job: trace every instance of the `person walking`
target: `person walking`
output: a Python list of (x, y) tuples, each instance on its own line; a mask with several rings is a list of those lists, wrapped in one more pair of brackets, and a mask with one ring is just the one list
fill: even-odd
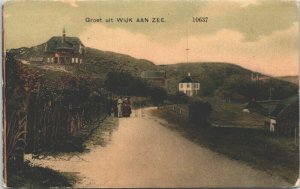
[(118, 117), (118, 99), (119, 98), (115, 97), (113, 103), (113, 107), (114, 117)]
[(132, 112), (132, 109), (130, 97), (128, 97), (127, 100), (128, 106), (129, 116), (129, 118)]
[(117, 106), (118, 110), (118, 117), (122, 117), (122, 107), (123, 101), (121, 97), (119, 97), (118, 101), (116, 102), (118, 102)]
[(123, 104), (123, 111), (122, 115), (125, 117), (130, 117), (131, 111), (129, 98), (127, 96), (125, 99), (124, 97)]

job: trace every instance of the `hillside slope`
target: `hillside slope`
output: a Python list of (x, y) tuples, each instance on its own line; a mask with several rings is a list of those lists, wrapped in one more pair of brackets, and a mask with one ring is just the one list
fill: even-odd
[[(94, 49), (86, 47), (83, 59), (84, 64), (80, 67), (82, 68), (77, 70), (75, 66), (65, 66), (68, 71), (74, 73), (75, 76), (82, 75), (86, 75), (103, 79), (106, 77), (106, 74), (113, 71), (128, 72), (138, 77), (142, 71), (147, 70), (151, 70), (156, 69), (157, 66), (153, 63), (147, 60), (134, 58), (128, 55)], [(14, 54), (15, 59), (17, 59), (29, 61), (31, 57), (43, 57), (44, 54), (45, 44), (42, 44), (37, 46), (28, 48), (29, 47), (24, 47), (16, 49), (9, 50), (10, 53)]]
[(104, 51), (99, 50), (90, 48), (86, 48), (86, 52), (84, 57), (83, 59), (85, 64), (84, 65), (84, 69), (88, 72), (93, 74), (97, 74), (99, 77), (106, 76), (106, 74), (113, 71), (122, 72), (128, 72), (135, 76), (140, 76), (141, 72), (145, 70), (153, 70), (157, 68), (157, 66), (153, 63), (147, 60), (139, 59), (134, 58), (128, 55), (121, 54), (112, 52)]
[(207, 92), (212, 91), (216, 89), (221, 86), (224, 81), (224, 79), (232, 75), (249, 75), (250, 79), (251, 71), (236, 65), (227, 63), (222, 63), (209, 62), (205, 63), (182, 63), (170, 65), (164, 67), (167, 72), (167, 88), (169, 92), (175, 92), (178, 88), (178, 83), (181, 79), (185, 77), (190, 73), (193, 79), (200, 82), (202, 90), (207, 90)]
[(290, 82), (290, 83), (299, 84), (299, 76), (283, 76), (281, 77), (277, 77), (278, 79)]
[[(161, 66), (144, 59), (137, 59), (128, 55), (94, 49), (86, 47), (85, 54), (83, 60), (84, 63), (79, 67), (72, 65), (58, 65), (54, 64), (50, 65), (36, 64), (31, 65), (43, 69), (49, 69), (53, 71), (62, 70), (66, 70), (67, 73), (76, 77), (81, 76), (87, 76), (97, 78), (103, 81), (109, 72), (126, 72), (139, 78), (142, 71), (149, 70), (165, 70), (167, 74), (166, 87), (168, 93), (175, 93), (178, 89), (178, 82), (190, 73), (193, 79), (201, 83), (201, 95), (215, 95), (218, 90), (222, 88), (223, 84), (230, 79), (236, 83), (235, 85), (239, 85), (246, 81), (251, 83), (251, 75), (252, 71), (233, 64), (216, 62), (181, 63)], [(25, 47), (17, 49), (8, 50), (15, 55), (15, 59), (28, 60), (32, 57), (42, 57), (44, 52), (45, 44), (42, 44), (37, 46), (29, 48)], [(295, 91), (293, 90), (299, 86), (276, 78), (272, 78), (272, 82), (266, 86), (264, 90), (274, 84), (275, 88), (290, 87), (289, 91)]]

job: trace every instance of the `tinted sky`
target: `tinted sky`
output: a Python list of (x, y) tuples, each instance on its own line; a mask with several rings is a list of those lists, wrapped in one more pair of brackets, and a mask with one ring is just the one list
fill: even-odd
[[(298, 59), (298, 4), (294, 1), (171, 1), (167, 2), (163, 1), (125, 1), (121, 2), (113, 1), (87, 2), (70, 0), (72, 1), (40, 2), (27, 1), (23, 2), (12, 1), (5, 3), (4, 8), (5, 49), (16, 48), (24, 46), (29, 47), (45, 42), (52, 36), (60, 35), (64, 26), (69, 36), (78, 36), (86, 46), (111, 51), (127, 54), (137, 58), (141, 58), (150, 60), (157, 64), (169, 64), (187, 61), (185, 49), (189, 46), (189, 62), (212, 61), (231, 62), (250, 69), (273, 75), (298, 75)], [(105, 18), (111, 18), (115, 19), (120, 17), (139, 18), (163, 17), (166, 22), (162, 23), (105, 23)], [(192, 17), (208, 17), (208, 23), (194, 23)], [(85, 22), (86, 17), (93, 18), (102, 18), (103, 23), (91, 23)]]

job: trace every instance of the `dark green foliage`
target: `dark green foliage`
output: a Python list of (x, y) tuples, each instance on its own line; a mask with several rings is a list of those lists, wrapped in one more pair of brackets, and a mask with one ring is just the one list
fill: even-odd
[(181, 92), (177, 92), (174, 94), (169, 94), (168, 96), (168, 100), (175, 104), (183, 104), (188, 103), (189, 99), (189, 97), (185, 94)]
[(16, 171), (17, 170), (8, 170), (8, 187), (17, 188), (39, 188), (60, 187), (71, 187), (73, 183), (74, 181), (75, 183), (75, 177), (70, 175), (66, 176), (49, 168), (44, 168), (30, 165), (29, 163), (25, 163), (22, 168)]
[[(95, 118), (106, 114), (106, 106), (109, 94), (103, 88), (102, 82), (94, 78), (80, 76), (76, 77), (69, 74), (61, 75), (57, 75), (50, 77), (50, 73), (44, 74), (43, 70), (39, 70), (38, 68), (25, 65), (14, 59), (14, 54), (7, 52), (6, 69), (6, 112), (7, 128), (9, 132), (7, 132), (7, 152), (9, 161), (8, 167), (10, 163), (15, 164), (14, 162), (10, 162), (10, 159), (15, 159), (14, 156), (22, 157), (22, 151), (18, 151), (13, 150), (24, 146), (10, 144), (20, 144), (14, 141), (26, 141), (26, 145), (25, 152), (37, 154), (47, 151), (60, 150), (58, 151), (71, 150), (65, 144), (69, 143), (80, 144), (82, 141), (76, 141), (73, 135), (83, 128), (88, 127), (90, 121)], [(26, 124), (26, 139), (22, 133), (24, 129)], [(25, 120), (20, 125), (19, 120)], [(80, 149), (81, 147), (73, 147)], [(14, 137), (19, 135), (19, 138)]]
[(164, 103), (162, 102), (166, 99), (167, 95), (166, 91), (162, 88), (158, 87), (154, 87), (150, 90), (150, 94), (151, 102), (155, 105), (160, 105)]
[(297, 101), (286, 107), (282, 109), (281, 113), (278, 115), (277, 120), (277, 127), (279, 135), (294, 136), (299, 134), (299, 100), (297, 100)]
[(201, 75), (200, 84), (201, 86), (200, 91), (200, 95), (203, 96), (213, 96), (215, 91), (216, 91), (219, 85), (216, 81), (212, 80), (214, 79), (208, 75), (203, 75), (202, 77)]
[(191, 101), (189, 105), (189, 121), (199, 127), (203, 128), (208, 126), (208, 118), (212, 112), (212, 107), (210, 103), (209, 102), (205, 102), (197, 99), (192, 101)]
[(99, 50), (90, 48), (86, 48), (85, 55), (83, 59), (84, 64), (83, 67), (89, 74), (92, 74), (100, 78), (105, 79), (106, 75), (110, 72), (126, 72), (130, 73), (134, 76), (139, 77), (142, 71), (148, 70), (155, 69), (156, 66), (151, 62), (146, 60), (140, 59), (136, 59), (127, 55), (104, 51)]
[(149, 90), (148, 87), (147, 83), (141, 79), (137, 77), (135, 77), (128, 73), (122, 72), (111, 72), (109, 73), (108, 73), (105, 81), (105, 85), (106, 89), (114, 93), (119, 95), (138, 96), (147, 96)]
[(232, 99), (238, 95), (239, 95), (238, 99), (235, 101), (239, 101), (243, 100), (242, 96), (247, 100), (253, 100), (251, 99), (259, 100), (263, 100), (274, 99), (278, 100), (286, 98), (297, 93), (298, 86), (292, 83), (287, 82), (276, 79), (272, 79), (265, 81), (252, 81), (249, 75), (231, 75), (230, 77), (226, 78), (220, 90), (228, 94), (226, 95)]

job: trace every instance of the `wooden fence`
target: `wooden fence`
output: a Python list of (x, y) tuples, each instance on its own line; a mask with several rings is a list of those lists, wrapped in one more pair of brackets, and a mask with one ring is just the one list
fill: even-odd
[(173, 105), (168, 105), (160, 106), (159, 109), (160, 109), (176, 113), (177, 114), (181, 117), (186, 118), (184, 119), (188, 119), (189, 112), (187, 112), (189, 111), (183, 108), (179, 105), (175, 105), (177, 104)]

